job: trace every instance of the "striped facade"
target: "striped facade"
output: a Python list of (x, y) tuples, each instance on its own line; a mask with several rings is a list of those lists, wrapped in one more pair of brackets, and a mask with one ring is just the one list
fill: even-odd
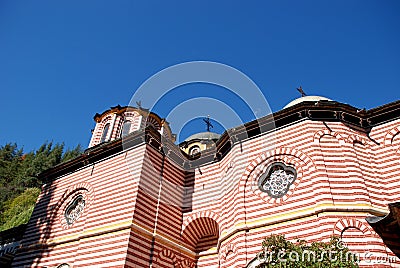
[[(41, 176), (48, 179), (41, 192), (12, 267), (55, 267), (64, 263), (75, 267), (246, 267), (260, 250), (262, 239), (271, 234), (284, 234), (288, 240), (328, 241), (332, 235), (340, 236), (349, 248), (361, 256), (360, 267), (400, 267), (400, 261), (384, 243), (381, 238), (367, 222), (366, 217), (388, 215), (388, 204), (400, 201), (400, 113), (400, 101), (360, 113), (351, 106), (328, 101), (318, 106), (314, 103), (304, 102), (274, 113), (274, 129), (256, 132), (252, 121), (236, 133), (224, 133), (217, 143), (214, 151), (204, 151), (199, 159), (193, 159), (183, 153), (169, 139), (173, 135), (153, 126), (163, 121), (154, 116), (152, 125), (140, 131), (143, 113), (137, 109), (129, 115), (132, 119), (132, 133), (125, 138), (120, 139), (126, 108), (114, 108), (96, 117), (97, 122), (89, 148), (82, 156), (45, 172)], [(276, 162), (295, 168), (297, 177), (284, 195), (277, 198), (259, 189), (259, 178)], [(85, 207), (78, 219), (71, 224), (66, 220), (65, 211), (78, 195), (85, 199)], [(100, 143), (103, 128), (108, 121), (112, 126), (106, 143)], [(270, 124), (266, 118), (257, 122), (258, 126)]]

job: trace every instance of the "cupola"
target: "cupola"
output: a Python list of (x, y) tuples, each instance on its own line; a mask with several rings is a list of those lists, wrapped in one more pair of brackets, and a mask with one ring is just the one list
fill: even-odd
[(190, 156), (194, 156), (202, 151), (209, 149), (215, 146), (215, 142), (219, 139), (221, 135), (213, 132), (208, 131), (206, 132), (202, 132), (194, 134), (185, 139), (182, 143), (179, 144), (180, 149)]
[(301, 97), (296, 99), (288, 103), (283, 109), (296, 105), (300, 103), (310, 101), (314, 102), (325, 101), (331, 101), (331, 100), (325, 97), (321, 96), (303, 96)]
[(92, 133), (92, 137), (89, 146), (89, 148), (100, 144), (118, 139), (128, 135), (145, 127), (151, 126), (161, 134), (173, 141), (175, 141), (175, 137), (171, 132), (168, 122), (161, 118), (156, 114), (148, 110), (141, 107), (132, 107), (128, 106), (122, 107), (119, 105), (106, 110), (101, 114), (97, 113), (94, 118), (96, 125)]
[(304, 91), (301, 85), (297, 88), (297, 90), (301, 95), (301, 97), (294, 100), (290, 102), (285, 106), (282, 108), (285, 109), (291, 107), (303, 102), (314, 102), (327, 101), (331, 101), (331, 100), (325, 97), (321, 96), (308, 96)]

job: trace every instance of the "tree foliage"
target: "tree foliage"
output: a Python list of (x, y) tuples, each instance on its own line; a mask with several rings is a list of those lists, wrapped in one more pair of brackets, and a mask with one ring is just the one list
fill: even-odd
[(45, 142), (38, 150), (24, 153), (22, 148), (18, 148), (16, 144), (9, 143), (0, 147), (0, 230), (8, 229), (28, 221), (39, 193), (42, 182), (38, 177), (41, 172), (56, 165), (74, 158), (82, 153), (82, 149), (79, 144), (76, 148), (64, 150), (64, 144), (54, 144)]
[(3, 223), (0, 227), (0, 231), (9, 229), (22, 224), (27, 223), (31, 215), (35, 205), (37, 199), (40, 192), (40, 188), (27, 188), (22, 194), (18, 195), (13, 199), (4, 207), (6, 208), (2, 215)]
[(358, 267), (356, 256), (352, 253), (349, 250), (338, 237), (332, 237), (329, 242), (314, 242), (310, 244), (303, 240), (298, 240), (296, 243), (286, 240), (283, 235), (272, 235), (264, 239), (262, 246), (262, 251), (257, 256), (260, 263), (256, 268), (279, 267), (308, 267), (351, 267), (349, 268)]

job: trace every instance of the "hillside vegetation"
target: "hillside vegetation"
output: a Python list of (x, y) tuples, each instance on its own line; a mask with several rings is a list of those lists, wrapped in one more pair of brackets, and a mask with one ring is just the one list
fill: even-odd
[(36, 176), (43, 171), (56, 165), (69, 160), (81, 154), (83, 150), (79, 144), (76, 148), (65, 150), (64, 144), (55, 144), (51, 143), (44, 143), (38, 150), (27, 153), (24, 153), (22, 148), (20, 148), (15, 144), (10, 143), (0, 147), (0, 231), (6, 230), (24, 223), (27, 223), (33, 210), (37, 198), (40, 192), (40, 187), (43, 182)]

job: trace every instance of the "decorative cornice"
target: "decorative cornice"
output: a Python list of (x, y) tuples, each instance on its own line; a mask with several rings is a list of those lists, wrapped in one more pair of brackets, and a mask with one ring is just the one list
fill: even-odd
[(98, 113), (97, 112), (94, 116), (94, 121), (97, 123), (101, 122), (107, 115), (112, 114), (117, 114), (119, 115), (125, 113), (123, 112), (135, 111), (143, 115), (144, 114), (148, 115), (147, 114), (149, 113), (148, 110), (142, 108), (138, 108), (134, 107), (126, 106), (123, 107), (119, 105), (111, 107), (107, 110), (100, 114)]
[[(368, 110), (363, 109), (361, 110), (349, 105), (333, 101), (308, 101), (286, 108), (275, 113), (228, 130), (224, 132), (216, 143), (216, 146), (201, 152), (201, 156), (192, 157), (180, 150), (178, 146), (150, 126), (145, 129), (134, 132), (122, 139), (118, 139), (110, 142), (103, 143), (88, 149), (80, 156), (67, 162), (58, 165), (43, 172), (38, 176), (44, 179), (52, 179), (63, 175), (88, 165), (142, 143), (146, 143), (168, 157), (170, 159), (187, 170), (192, 170), (199, 166), (209, 163), (221, 160), (231, 149), (235, 144), (245, 139), (251, 138), (263, 133), (306, 119), (316, 121), (342, 122), (351, 128), (361, 131), (368, 134), (374, 126), (396, 119), (400, 119), (400, 101), (396, 101), (379, 107)], [(116, 106), (100, 115), (101, 119), (107, 112), (114, 111), (125, 111), (128, 107)]]

